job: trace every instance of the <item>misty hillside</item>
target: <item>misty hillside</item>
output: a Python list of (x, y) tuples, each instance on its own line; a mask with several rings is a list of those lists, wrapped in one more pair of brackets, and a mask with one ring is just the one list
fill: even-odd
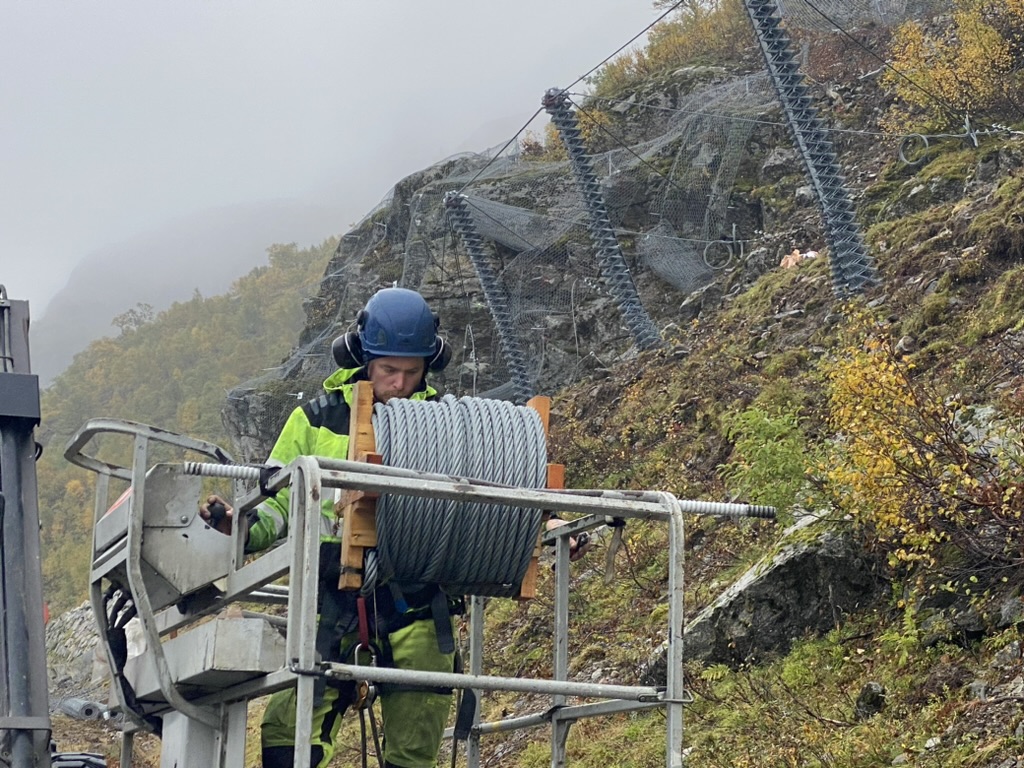
[[(716, 166), (707, 136), (675, 138), (617, 176), (627, 223), (642, 233), (621, 239), (665, 346), (637, 351), (598, 281), (583, 271), (593, 252), (584, 234), (554, 227), (574, 201), (564, 161), (543, 141), (473, 188), (475, 204), (504, 218), (492, 237), (516, 235), (488, 254), (532, 301), (578, 267), (569, 308), (532, 307), (531, 341), (541, 340), (553, 397), (550, 456), (565, 465), (568, 487), (668, 491), (687, 499), (741, 499), (779, 507), (779, 522), (687, 518), (685, 596), (688, 631), (785, 553), (824, 550), (823, 542), (842, 540), (875, 587), (864, 602), (847, 601), (833, 588), (845, 574), (837, 569), (797, 584), (798, 601), (777, 591), (736, 599), (719, 612), (721, 642), (699, 657), (700, 638), (687, 637), (683, 674), (695, 700), (685, 713), (686, 764), (727, 768), (874, 768), (896, 764), (934, 768), (1021, 768), (1024, 761), (1024, 294), (1024, 114), (1017, 100), (1024, 68), (1024, 4), (959, 1), (914, 4), (940, 10), (923, 25), (869, 23), (870, 11), (907, 4), (837, 0), (819, 5), (862, 12), (860, 26), (799, 31), (811, 93), (835, 143), (878, 280), (861, 295), (838, 298), (813, 194), (776, 111), (761, 114), (744, 141), (727, 205), (758, 242), (721, 268), (706, 267), (703, 286), (686, 294), (637, 258), (641, 243), (672, 210), (658, 205)], [(342, 239), (307, 306), (302, 331), (273, 348), (291, 361), (230, 391), (235, 440), (259, 433), (254, 404), (264, 404), (264, 426), (316, 380), (322, 348), (376, 286), (410, 273), (410, 245), (420, 248), (419, 283), (454, 327), (474, 324), (495, 384), (505, 378), (479, 280), (462, 244), (435, 215), (444, 185), (463, 190), (482, 173), (467, 160), (413, 174), (397, 184), (394, 197)], [(600, 529), (593, 552), (571, 570), (570, 678), (629, 684), (659, 675), (654, 658), (665, 637), (668, 560), (665, 531), (651, 521), (630, 521), (620, 542)], [(77, 359), (73, 376), (60, 377), (43, 404), (53, 435), (88, 416), (143, 414), (159, 403), (168, 429), (216, 429), (208, 408), (230, 377), (211, 382), (198, 394), (185, 388), (212, 367), (192, 315), (205, 310), (197, 298), (193, 307), (159, 317)], [(749, 56), (737, 62), (735, 52), (756, 50), (743, 2), (687, 3), (642, 52), (613, 63), (595, 83), (596, 95), (577, 108), (598, 115), (612, 137), (644, 137), (653, 115), (707, 102), (712, 89), (737, 82), (754, 95)], [(514, 677), (550, 674), (550, 569), (543, 568), (537, 600), (488, 602), (486, 672)], [(664, 715), (656, 710), (577, 722), (567, 737), (569, 763), (584, 768), (664, 766)], [(50, 514), (43, 534), (64, 548), (50, 564), (47, 585), (72, 605), (88, 515), (87, 484), (67, 470), (39, 480)], [(486, 736), (483, 764), (504, 768), (538, 768), (552, 764), (547, 730)], [(480, 697), (485, 720), (545, 711), (551, 699), (496, 692)], [(145, 392), (118, 376), (118, 367), (146, 361), (147, 343), (168, 345), (167, 364)], [(992, 128), (974, 141), (946, 140), (967, 111)], [(463, 344), (448, 389), (482, 374)], [(356, 763), (359, 726), (348, 717), (339, 765)], [(934, 136), (909, 162), (896, 151), (901, 135)], [(822, 607), (817, 624), (793, 624), (794, 601)], [(879, 66), (926, 81), (925, 96)], [(225, 330), (237, 323), (229, 307), (219, 307)], [(84, 744), (108, 744), (98, 726)], [(256, 702), (247, 743), (256, 743)]]
[(272, 246), (260, 265), (232, 283), (225, 293), (210, 297), (194, 296), (150, 317), (136, 315), (114, 336), (90, 342), (42, 395), (43, 422), (36, 437), (44, 449), (38, 465), (44, 582), (47, 599), (57, 612), (72, 607), (85, 598), (92, 513), (80, 472), (62, 458), (63, 446), (86, 419), (105, 416), (142, 422), (228, 445), (220, 417), (226, 391), (289, 353), (289, 338), (301, 328), (303, 303), (314, 291), (327, 260), (338, 244), (332, 237), (313, 247)]
[(45, 387), (95, 338), (117, 335), (118, 329), (110, 321), (141, 303), (161, 312), (176, 301), (188, 301), (196, 291), (207, 297), (225, 292), (237, 278), (265, 262), (267, 248), (276, 243), (295, 243), (304, 247), (337, 234), (344, 227), (339, 210), (306, 202), (280, 200), (220, 207), (172, 220), (159, 229), (144, 233), (86, 255), (68, 277), (67, 284), (50, 302), (43, 313), (33, 317), (32, 364)]

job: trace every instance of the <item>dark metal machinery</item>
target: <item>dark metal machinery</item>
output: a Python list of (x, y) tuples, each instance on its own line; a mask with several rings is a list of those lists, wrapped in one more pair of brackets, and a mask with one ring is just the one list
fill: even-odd
[(5, 288), (0, 287), (0, 517), (0, 604), (0, 714), (0, 761), (16, 768), (50, 764), (48, 703), (36, 480), (34, 430), (40, 421), (39, 379), (30, 372), (28, 336), (29, 317), (27, 301), (8, 301)]
[(53, 763), (78, 766), (105, 765), (98, 756), (78, 754), (69, 761), (51, 753), (41, 568), (38, 502), (35, 466), (38, 450), (33, 433), (40, 420), (40, 401), (38, 377), (30, 373), (28, 301), (8, 301), (6, 289), (0, 284), (0, 766), (14, 768), (50, 767)]

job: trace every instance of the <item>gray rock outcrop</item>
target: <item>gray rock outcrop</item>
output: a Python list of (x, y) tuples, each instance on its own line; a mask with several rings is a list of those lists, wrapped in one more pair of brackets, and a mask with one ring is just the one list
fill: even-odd
[(46, 627), (46, 645), (49, 680), (49, 690), (51, 705), (56, 706), (68, 697), (101, 698), (107, 684), (108, 673), (103, 652), (99, 646), (99, 638), (90, 603), (86, 602), (76, 608), (68, 611), (52, 619)]
[[(688, 623), (684, 631), (684, 655), (687, 660), (734, 665), (756, 659), (766, 654), (787, 652), (794, 640), (808, 633), (821, 633), (840, 625), (846, 615), (870, 602), (879, 592), (882, 583), (871, 560), (851, 536), (806, 517), (789, 529), (779, 549), (752, 568)], [(652, 658), (643, 673), (648, 684), (660, 684), (665, 679), (665, 657), (663, 647)]]

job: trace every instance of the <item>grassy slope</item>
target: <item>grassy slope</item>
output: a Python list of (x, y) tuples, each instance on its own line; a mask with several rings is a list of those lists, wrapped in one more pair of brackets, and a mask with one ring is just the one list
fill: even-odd
[[(696, 763), (719, 766), (886, 766), (896, 758), (921, 766), (998, 766), (1022, 751), (1018, 683), (1022, 670), (1017, 629), (992, 630), (981, 640), (925, 645), (921, 625), (893, 601), (880, 604), (822, 638), (802, 639), (788, 656), (740, 669), (687, 669), (698, 702), (688, 710), (686, 743)], [(822, 389), (815, 364), (828, 356), (842, 318), (832, 297), (824, 259), (763, 275), (752, 287), (688, 329), (676, 341), (689, 355), (648, 354), (602, 381), (586, 383), (556, 398), (554, 429), (556, 459), (566, 464), (574, 487), (666, 488), (683, 497), (722, 498), (724, 490), (715, 470), (731, 453), (719, 419), (752, 403), (797, 408), (812, 433), (824, 434)], [(912, 358), (925, 378), (966, 394), (973, 402), (999, 402), (1010, 417), (1019, 420), (1020, 354), (1022, 256), (1021, 141), (1002, 139), (974, 151), (946, 148), (919, 169), (895, 164), (884, 168), (877, 184), (866, 188), (868, 235), (885, 282), (874, 295), (894, 337), (910, 335), (918, 347)], [(580, 679), (630, 680), (652, 646), (663, 638), (665, 570), (664, 536), (652, 527), (631, 526), (626, 556), (619, 556), (617, 581), (606, 587), (598, 561), (578, 570), (574, 582), (573, 670)], [(733, 525), (693, 519), (689, 531), (703, 541), (688, 557), (686, 580), (690, 614), (724, 589), (735, 572), (774, 543), (775, 530), (763, 523)], [(648, 713), (577, 725), (568, 743), (575, 765), (663, 765), (662, 716)], [(522, 638), (531, 625), (542, 626), (548, 606), (541, 600), (519, 609), (494, 608), (490, 625), (498, 640), (497, 670), (506, 673), (547, 671), (537, 634), (524, 648)], [(862, 721), (853, 714), (856, 696), (869, 680), (884, 684), (889, 696), (883, 713)], [(492, 764), (545, 766), (546, 743), (518, 739), (512, 756)], [(494, 697), (490, 715), (524, 709), (514, 697)], [(977, 182), (978, 167), (999, 158), (998, 174), (984, 183)], [(967, 685), (981, 681), (1000, 694), (980, 702)]]
[[(688, 682), (698, 701), (688, 709), (686, 742), (694, 764), (720, 766), (881, 766), (898, 759), (920, 766), (1000, 766), (1021, 753), (1019, 690), (1007, 686), (1023, 673), (1016, 628), (990, 632), (984, 639), (926, 646), (916, 617), (897, 608), (895, 599), (881, 603), (823, 637), (801, 639), (787, 656), (739, 669), (688, 669)], [(841, 316), (833, 299), (825, 259), (770, 272), (679, 333), (672, 352), (646, 354), (601, 379), (583, 383), (555, 398), (552, 458), (567, 465), (572, 487), (664, 488), (686, 498), (723, 498), (727, 493), (716, 468), (732, 454), (720, 419), (751, 404), (792, 407), (806, 419), (809, 432), (824, 440), (824, 399), (817, 366), (831, 351)], [(858, 211), (885, 282), (876, 297), (895, 337), (912, 336), (917, 347), (912, 357), (922, 372), (982, 403), (996, 399), (1017, 420), (1024, 411), (1019, 402), (1024, 346), (1017, 341), (1024, 304), (1022, 253), (1024, 205), (1020, 195), (1024, 146), (1019, 140), (987, 139), (977, 151), (950, 145), (935, 147), (924, 165), (914, 168), (896, 163), (894, 153), (844, 156), (844, 166), (870, 169), (858, 191)], [(577, 679), (627, 683), (663, 636), (666, 562), (663, 534), (654, 525), (630, 525), (612, 584), (604, 584), (604, 539), (573, 575), (572, 675)], [(730, 524), (695, 518), (688, 524), (687, 597), (690, 616), (722, 591), (745, 566), (776, 544), (777, 529), (766, 523)], [(541, 597), (525, 605), (496, 600), (488, 607), (489, 670), (505, 675), (550, 673), (550, 573), (542, 573)], [(580, 723), (571, 730), (568, 747), (572, 765), (663, 766), (662, 716), (653, 713)], [(486, 765), (543, 766), (550, 761), (543, 730), (485, 739)], [(545, 702), (499, 693), (484, 699), (485, 719), (543, 710)], [(883, 713), (862, 722), (854, 716), (855, 698), (868, 680), (884, 684), (889, 695)], [(971, 693), (970, 684), (980, 680), (1000, 692), (983, 702)], [(345, 740), (353, 744), (359, 730), (350, 720)], [(990, 177), (980, 171), (995, 161), (999, 169)], [(350, 752), (337, 764), (358, 764)]]

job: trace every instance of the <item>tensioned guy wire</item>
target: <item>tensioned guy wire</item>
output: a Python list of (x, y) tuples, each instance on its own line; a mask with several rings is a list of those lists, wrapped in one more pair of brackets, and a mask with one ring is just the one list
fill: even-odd
[[(536, 544), (541, 522), (542, 511), (499, 505), (382, 494), (376, 508), (377, 546), (372, 567), (375, 583), (439, 584), (450, 594), (517, 596)], [(546, 487), (547, 471), (546, 439), (541, 418), (535, 410), (503, 401), (449, 395), (436, 402), (395, 399), (374, 405), (373, 422), (377, 450), (386, 466), (464, 477), (510, 486), (537, 489)]]

